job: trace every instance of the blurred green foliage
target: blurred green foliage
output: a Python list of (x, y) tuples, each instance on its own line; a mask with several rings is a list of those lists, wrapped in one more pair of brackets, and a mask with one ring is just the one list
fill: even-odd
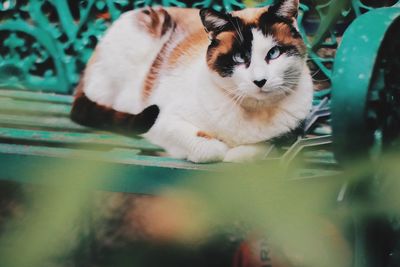
[[(269, 244), (282, 253), (293, 266), (345, 266), (352, 262), (354, 218), (376, 217), (389, 222), (392, 229), (399, 230), (400, 197), (399, 162), (400, 156), (396, 151), (371, 160), (366, 158), (352, 163), (339, 175), (332, 177), (292, 180), (287, 179), (287, 172), (292, 171), (270, 163), (238, 165), (228, 165), (224, 171), (194, 173), (192, 178), (158, 193), (161, 201), (144, 207), (142, 216), (132, 218), (140, 221), (146, 216), (151, 238), (146, 237), (129, 247), (126, 242), (118, 243), (113, 238), (118, 232), (119, 226), (127, 221), (115, 219), (126, 206), (125, 201), (113, 203), (112, 197), (104, 197), (93, 188), (101, 188), (99, 176), (108, 177), (107, 181), (112, 181), (114, 170), (101, 164), (73, 163), (66, 166), (42, 166), (53, 170), (57, 175), (46, 177), (46, 172), (40, 173), (45, 181), (57, 180), (58, 185), (34, 186), (25, 195), (26, 203), (23, 211), (6, 222), (0, 237), (0, 266), (14, 267), (79, 266), (97, 266), (92, 261), (91, 255), (98, 249), (104, 254), (98, 266), (152, 266), (149, 262), (160, 265), (169, 266), (161, 254), (174, 252), (172, 257), (187, 259), (185, 255), (208, 246), (232, 256), (233, 248), (220, 249), (229, 242), (234, 246), (251, 236), (268, 239)], [(195, 259), (205, 267), (210, 254), (197, 252)], [(112, 242), (116, 250), (101, 250), (99, 246), (107, 247)], [(246, 1), (246, 6), (258, 6), (259, 1)], [(221, 235), (226, 237), (215, 246), (211, 245)], [(331, 5), (338, 8), (336, 15), (341, 11), (342, 5)], [(330, 1), (311, 1), (322, 5)], [(132, 226), (137, 235), (141, 236), (140, 230)], [(128, 209), (136, 209), (141, 207), (129, 205)], [(93, 245), (96, 241), (103, 244), (98, 246)], [(342, 1), (345, 7), (350, 1)], [(298, 165), (291, 168), (302, 168)]]
[[(148, 227), (153, 229), (152, 238), (143, 241), (132, 250), (117, 244), (118, 258), (108, 254), (112, 263), (98, 266), (127, 266), (126, 262), (138, 264), (133, 266), (152, 266), (148, 261), (157, 262), (157, 256), (150, 253), (166, 253), (161, 247), (166, 247), (169, 254), (174, 247), (174, 256), (179, 258), (211, 243), (217, 237), (228, 232), (225, 244), (229, 243), (229, 238), (244, 240), (252, 235), (260, 239), (266, 237), (272, 248), (282, 253), (293, 266), (348, 266), (351, 261), (352, 245), (346, 234), (346, 226), (351, 225), (353, 216), (365, 217), (378, 214), (383, 217), (398, 218), (400, 210), (399, 183), (399, 153), (380, 158), (379, 164), (372, 165), (369, 161), (355, 162), (352, 168), (345, 171), (339, 176), (307, 180), (285, 180), (287, 171), (276, 165), (264, 164), (229, 165), (221, 172), (195, 174), (191, 182), (178, 183), (172, 188), (167, 188), (156, 198), (162, 200), (147, 206), (142, 217), (150, 216)], [(102, 168), (100, 164), (67, 166), (47, 166), (58, 169), (61, 186), (38, 187), (30, 192), (27, 210), (22, 216), (8, 222), (7, 226), (0, 239), (0, 256), (1, 266), (25, 267), (46, 266), (92, 266), (88, 265), (73, 265), (77, 262), (90, 262), (90, 238), (94, 239), (93, 232), (108, 232), (109, 238), (117, 232), (119, 222), (108, 230), (106, 221), (107, 205), (115, 205), (114, 213), (124, 208), (122, 204), (112, 204), (109, 198), (103, 199), (92, 189), (98, 187), (96, 176), (107, 175), (112, 179), (113, 170)], [(367, 180), (367, 188), (361, 197), (351, 192)], [(348, 189), (339, 197), (344, 187)]]

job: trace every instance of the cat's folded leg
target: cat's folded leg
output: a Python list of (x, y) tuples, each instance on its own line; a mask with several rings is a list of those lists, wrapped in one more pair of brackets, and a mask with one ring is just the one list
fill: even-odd
[(145, 137), (157, 144), (165, 148), (170, 156), (177, 158), (183, 158), (196, 163), (205, 163), (222, 161), (229, 148), (225, 143), (207, 134), (191, 124), (185, 121), (174, 118), (160, 118), (160, 119), (149, 133), (145, 134)]
[(216, 139), (204, 139), (197, 137), (193, 142), (189, 150), (188, 156), (188, 160), (197, 163), (217, 162), (223, 160), (229, 148), (226, 144)]
[(270, 144), (266, 142), (262, 142), (262, 143), (253, 144), (249, 145), (241, 145), (230, 149), (226, 154), (223, 161), (226, 162), (247, 162), (264, 159), (266, 155), (267, 155), (271, 148)]

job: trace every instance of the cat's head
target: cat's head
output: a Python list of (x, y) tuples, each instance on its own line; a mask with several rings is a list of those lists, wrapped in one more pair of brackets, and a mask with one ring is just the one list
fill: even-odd
[(208, 48), (206, 61), (215, 81), (235, 99), (244, 99), (246, 105), (269, 104), (283, 99), (294, 91), (301, 76), (304, 72), (306, 56), (306, 47), (298, 30), (296, 17), (298, 12), (299, 0), (280, 0), (274, 5), (264, 8), (247, 9), (230, 13), (223, 13), (208, 9), (200, 10), (200, 16), (211, 43)]

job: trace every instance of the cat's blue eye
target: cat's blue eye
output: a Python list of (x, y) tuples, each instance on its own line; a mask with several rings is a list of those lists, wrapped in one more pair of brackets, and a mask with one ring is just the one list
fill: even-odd
[(278, 58), (281, 54), (281, 50), (279, 46), (276, 46), (272, 48), (268, 53), (266, 57), (267, 61), (272, 60)]
[(233, 55), (233, 61), (236, 63), (240, 64), (245, 63), (245, 59), (243, 58), (241, 54), (238, 53), (238, 54)]

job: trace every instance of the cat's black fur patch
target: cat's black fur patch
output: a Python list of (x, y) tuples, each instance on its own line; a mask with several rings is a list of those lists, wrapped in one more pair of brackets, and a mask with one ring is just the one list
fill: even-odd
[[(274, 14), (278, 14), (279, 10), (283, 9), (284, 8), (283, 6), (288, 3), (285, 3), (285, 2), (290, 0), (283, 0), (279, 1), (274, 1), (277, 2), (273, 5), (269, 7), (269, 12), (273, 13)], [(298, 14), (298, 6), (293, 4), (291, 9), (285, 11), (287, 12), (284, 13), (287, 13), (287, 17), (292, 17), (297, 18)]]
[[(276, 13), (280, 6), (272, 6), (269, 10), (262, 14), (257, 24), (246, 24), (238, 17), (232, 16), (231, 14), (218, 12), (211, 9), (202, 9), (200, 12), (200, 16), (207, 31), (212, 31), (212, 35), (211, 43), (208, 49), (208, 58), (210, 58), (216, 47), (218, 47), (219, 42), (216, 38), (220, 33), (228, 31), (233, 32), (236, 36), (232, 45), (232, 49), (227, 53), (219, 55), (213, 64), (213, 68), (223, 77), (231, 77), (237, 64), (233, 58), (235, 54), (239, 53), (245, 60), (246, 67), (250, 66), (251, 53), (253, 37), (252, 33), (252, 29), (258, 29), (266, 36), (273, 35), (273, 25), (275, 24), (282, 23), (289, 27), (293, 39), (300, 39), (302, 38), (299, 32), (293, 25), (293, 21), (291, 19), (277, 15)], [(281, 48), (283, 53), (285, 53), (289, 56), (303, 56), (296, 45), (282, 45)], [(206, 16), (211, 16), (218, 19), (222, 22), (226, 21), (227, 22), (220, 27), (216, 27), (206, 19)]]
[[(233, 24), (238, 22), (241, 23), (241, 22), (238, 18), (234, 18), (231, 14), (227, 13), (219, 12), (209, 8), (204, 8), (200, 10), (199, 14), (206, 31), (213, 34), (215, 36), (221, 32), (226, 31), (230, 31), (234, 29)], [(218, 26), (216, 23), (216, 21), (220, 22)], [(208, 19), (211, 17), (213, 19)]]
[(286, 53), (289, 56), (296, 56), (300, 57), (302, 56), (300, 52), (297, 48), (297, 47), (293, 45), (288, 45), (290, 46), (281, 46), (281, 49), (282, 53)]
[(106, 130), (110, 130), (127, 135), (137, 135), (145, 133), (153, 126), (160, 112), (158, 106), (154, 105), (148, 107), (138, 114), (131, 114), (117, 111), (107, 107), (100, 105), (89, 99), (84, 93), (75, 98), (72, 108), (70, 116), (73, 121), (86, 126), (100, 128)]
[(301, 39), (302, 37), (300, 33), (298, 31), (293, 25), (293, 21), (290, 19), (276, 15), (276, 13), (275, 12), (271, 12), (271, 7), (270, 10), (264, 13), (260, 18), (259, 22), (260, 28), (264, 35), (267, 36), (273, 34), (271, 33), (272, 25), (280, 23), (287, 25), (290, 29), (292, 36), (295, 39)]
[(243, 37), (242, 40), (239, 36), (238, 31), (234, 33), (238, 36), (233, 43), (230, 52), (219, 56), (215, 63), (217, 70), (222, 77), (228, 77), (232, 75), (234, 68), (238, 65), (233, 58), (235, 54), (240, 54), (245, 61), (244, 63), (247, 68), (251, 62), (251, 53), (253, 37), (251, 30), (252, 27), (246, 27), (240, 22), (238, 30)]

